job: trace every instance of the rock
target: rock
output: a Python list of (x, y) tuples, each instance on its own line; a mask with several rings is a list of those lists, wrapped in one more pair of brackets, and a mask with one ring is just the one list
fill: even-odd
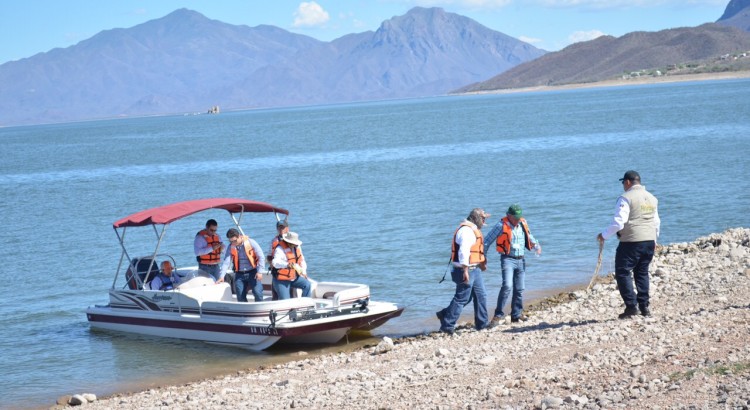
[(96, 401), (97, 400), (97, 396), (95, 394), (91, 393), (84, 393), (83, 396), (87, 401), (87, 402), (92, 403)]
[(551, 396), (547, 396), (542, 399), (540, 403), (542, 409), (549, 408), (556, 408), (560, 407), (563, 403), (563, 399), (556, 397)]
[(376, 354), (382, 354), (390, 351), (394, 349), (394, 344), (392, 339), (386, 336), (387, 337), (384, 337), (382, 341), (376, 346), (375, 351)]
[(451, 354), (450, 350), (443, 348), (441, 348), (436, 351), (435, 355), (439, 357), (449, 357)]
[(483, 357), (477, 360), (476, 359), (476, 363), (487, 366), (492, 365), (496, 362), (496, 357), (492, 356), (486, 356), (488, 357)]
[(81, 394), (77, 394), (72, 396), (68, 402), (69, 405), (73, 406), (77, 406), (82, 405), (88, 403), (88, 401)]
[(59, 405), (68, 405), (72, 397), (71, 395), (60, 396), (56, 401), (56, 404)]

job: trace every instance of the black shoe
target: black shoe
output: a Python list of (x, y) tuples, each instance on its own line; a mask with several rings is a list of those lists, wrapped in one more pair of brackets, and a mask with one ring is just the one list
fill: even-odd
[(436, 316), (442, 324), (444, 317), (444, 309), (436, 312)]
[(511, 322), (514, 323), (529, 321), (527, 316), (522, 314), (522, 315), (516, 318), (511, 318)]
[(650, 317), (651, 315), (650, 311), (648, 307), (640, 307), (639, 309), (642, 316), (646, 317)]
[(620, 319), (626, 319), (639, 314), (639, 309), (634, 306), (627, 306), (624, 312), (617, 317)]

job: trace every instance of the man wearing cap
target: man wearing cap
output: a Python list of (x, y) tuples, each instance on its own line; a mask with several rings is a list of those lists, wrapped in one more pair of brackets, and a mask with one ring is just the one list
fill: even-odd
[(225, 252), (224, 262), (221, 267), (221, 278), (218, 282), (223, 282), (226, 274), (230, 266), (235, 270), (234, 285), (238, 302), (248, 302), (247, 297), (248, 291), (252, 291), (255, 302), (263, 301), (262, 271), (265, 271), (265, 259), (264, 254), (259, 244), (254, 240), (245, 235), (241, 235), (237, 229), (233, 228), (228, 230), (226, 235), (230, 243)]
[[(641, 179), (638, 172), (630, 170), (620, 179), (625, 193), (618, 198), (614, 217), (608, 227), (597, 235), (597, 240), (602, 244), (607, 239), (616, 233), (620, 241), (616, 251), (615, 262), (615, 276), (620, 294), (625, 304), (625, 311), (619, 315), (620, 319), (628, 318), (639, 313), (644, 316), (650, 316), (649, 303), (649, 266), (654, 254), (656, 243), (660, 230), (660, 219), (658, 213), (658, 200), (641, 185)], [(635, 281), (636, 294), (633, 289), (633, 281)]]
[(529, 320), (523, 313), (523, 292), (525, 288), (525, 250), (535, 250), (537, 255), (541, 255), (541, 247), (539, 243), (530, 232), (527, 222), (523, 217), (523, 212), (521, 206), (513, 203), (508, 209), (505, 216), (493, 227), (484, 242), (485, 253), (494, 244), (501, 258), (502, 285), (498, 295), (497, 305), (491, 323), (492, 327), (497, 326), (504, 317), (503, 308), (511, 297), (511, 323)]
[(282, 235), (281, 240), (278, 245), (274, 250), (272, 265), (277, 273), (273, 276), (273, 288), (279, 300), (288, 299), (291, 297), (291, 288), (297, 288), (302, 290), (302, 297), (306, 297), (310, 296), (311, 290), (311, 284), (307, 276), (307, 265), (301, 249), (301, 242), (296, 232), (287, 232)]
[(277, 231), (277, 235), (273, 238), (269, 254), (267, 256), (268, 261), (271, 265), (272, 273), (275, 275), (272, 264), (271, 264), (273, 257), (276, 248), (282, 239), (283, 235), (287, 232), (289, 232), (289, 227), (288, 223), (286, 219), (282, 220), (279, 220), (276, 225)]
[(459, 226), (453, 236), (451, 256), (452, 269), (451, 274), (452, 279), (456, 286), (455, 295), (447, 307), (435, 313), (440, 321), (440, 330), (449, 334), (453, 333), (463, 307), (471, 300), (473, 300), (475, 327), (478, 331), (488, 326), (488, 316), (486, 302), (486, 292), (481, 272), (486, 270), (486, 260), (483, 245), (483, 237), (481, 229), (489, 215), (480, 208), (475, 208)]
[(217, 281), (220, 276), (220, 271), (221, 255), (224, 245), (217, 233), (218, 225), (215, 219), (210, 219), (205, 223), (205, 228), (197, 233), (194, 239), (194, 251), (198, 264), (198, 268), (210, 274)]

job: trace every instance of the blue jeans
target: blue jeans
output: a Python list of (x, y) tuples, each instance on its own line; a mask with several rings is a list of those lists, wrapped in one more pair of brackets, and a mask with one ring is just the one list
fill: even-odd
[(220, 264), (206, 265), (208, 264), (199, 264), (198, 267), (201, 270), (211, 275), (214, 279), (216, 282), (219, 278), (220, 272)]
[(300, 275), (299, 275), (292, 281), (278, 280), (274, 277), (272, 284), (273, 288), (276, 293), (279, 300), (289, 299), (291, 296), (291, 288), (298, 288), (302, 290), (302, 297), (306, 297), (310, 296), (311, 290), (311, 284), (308, 279)]
[(523, 298), (522, 294), (525, 287), (524, 279), (525, 275), (525, 259), (515, 259), (501, 254), (502, 285), (498, 295), (497, 306), (494, 313), (494, 317), (504, 317), (503, 308), (507, 303), (512, 291), (511, 306), (511, 317), (516, 318), (521, 317), (523, 310)]
[(486, 300), (486, 292), (481, 272), (479, 267), (469, 271), (469, 279), (468, 283), (463, 282), (463, 269), (458, 268), (454, 268), (451, 273), (452, 280), (456, 285), (455, 294), (448, 307), (442, 310), (442, 317), (440, 330), (447, 332), (452, 332), (461, 314), (463, 307), (471, 300), (473, 300), (475, 327), (478, 330), (485, 328), (489, 322)]
[(256, 279), (257, 269), (252, 269), (254, 270), (246, 271), (236, 272), (234, 282), (237, 299), (238, 302), (247, 302), (247, 294), (251, 289), (255, 301), (258, 302), (263, 300), (263, 290), (262, 281)]
[[(635, 307), (637, 303), (641, 311), (649, 306), (649, 266), (654, 255), (655, 245), (655, 241), (644, 241), (642, 242), (620, 242), (616, 250), (615, 263), (615, 276), (619, 291), (626, 307)], [(637, 296), (633, 289), (633, 281), (634, 280), (637, 293)]]

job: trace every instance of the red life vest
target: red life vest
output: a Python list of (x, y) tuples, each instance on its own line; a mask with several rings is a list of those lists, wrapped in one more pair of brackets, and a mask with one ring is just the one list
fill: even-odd
[[(210, 265), (219, 263), (221, 260), (221, 248), (219, 247), (206, 254), (197, 256), (196, 258), (199, 264), (208, 264)], [(203, 236), (209, 246), (213, 246), (217, 244), (221, 243), (220, 239), (218, 235), (207, 230), (208, 229), (203, 229), (196, 234)]]
[(485, 262), (486, 259), (484, 254), (483, 237), (481, 230), (477, 229), (475, 225), (468, 222), (469, 221), (465, 221), (460, 224), (458, 229), (455, 231), (452, 246), (451, 260), (454, 262), (458, 262), (458, 250), (459, 246), (456, 241), (458, 232), (463, 226), (467, 226), (471, 228), (474, 233), (476, 240), (472, 246), (470, 251), (469, 262), (470, 265), (476, 265)]
[[(248, 236), (241, 236), (243, 244), (243, 248), (252, 268), (255, 269), (258, 264), (257, 257), (255, 251), (251, 245)], [(240, 262), (239, 258), (239, 254), (236, 246), (232, 246), (230, 250), (233, 262), (233, 267), (236, 273), (239, 269)]]
[[(512, 234), (512, 226), (507, 216), (502, 219), (503, 224), (502, 231), (498, 236), (496, 242), (496, 251), (502, 254), (509, 255), (510, 253), (510, 245)], [(524, 218), (520, 218), (518, 223), (520, 224), (525, 236), (525, 245), (526, 249), (531, 250), (533, 249), (534, 245), (531, 241), (528, 226)]]
[[(293, 248), (289, 244), (284, 241), (280, 241), (278, 245), (285, 253), (288, 263), (291, 264), (293, 263), (300, 264), (303, 259), (303, 256), (298, 246)], [(296, 271), (292, 268), (285, 268), (277, 269), (278, 274), (276, 277), (277, 280), (290, 281), (296, 279), (297, 275)]]

